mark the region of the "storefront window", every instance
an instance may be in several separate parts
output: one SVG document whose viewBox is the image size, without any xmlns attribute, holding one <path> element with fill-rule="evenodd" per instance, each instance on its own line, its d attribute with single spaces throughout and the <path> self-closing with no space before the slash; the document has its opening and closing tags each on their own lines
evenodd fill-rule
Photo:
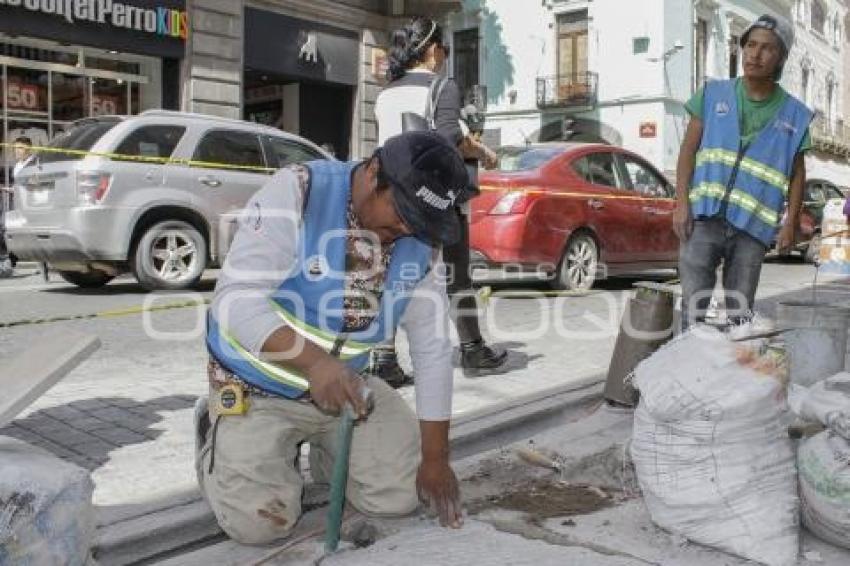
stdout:
<svg viewBox="0 0 850 566">
<path fill-rule="evenodd" d="M 0 142 L 10 142 L 20 137 L 28 137 L 35 146 L 44 146 L 70 129 L 78 120 L 94 116 L 112 115 L 121 116 L 137 114 L 148 108 L 161 106 L 162 62 L 155 58 L 128 54 L 97 51 L 86 48 L 52 44 L 46 41 L 24 39 L 18 44 L 4 38 L 0 45 L 0 55 L 6 58 L 0 66 Z M 0 184 L 8 183 L 13 162 L 12 152 L 0 147 Z M 57 155 L 44 153 L 42 159 L 57 159 Z"/>
<path fill-rule="evenodd" d="M 86 86 L 86 81 L 84 77 L 52 72 L 52 119 L 62 122 L 68 122 L 82 118 L 88 115 L 88 92 Z"/>
<path fill-rule="evenodd" d="M 135 74 L 137 75 L 141 73 L 141 69 L 139 63 L 128 62 L 117 59 L 109 59 L 97 57 L 86 56 L 85 62 L 86 68 L 98 69 L 128 74 Z"/>
<path fill-rule="evenodd" d="M 124 115 L 128 114 L 127 108 L 128 96 L 128 86 L 126 82 L 121 80 L 103 79 L 92 79 L 91 112 L 91 116 L 108 115 Z"/>
<path fill-rule="evenodd" d="M 7 72 L 6 89 L 6 98 L 9 114 L 33 115 L 47 118 L 48 112 L 48 72 L 44 71 L 9 67 Z"/>
</svg>

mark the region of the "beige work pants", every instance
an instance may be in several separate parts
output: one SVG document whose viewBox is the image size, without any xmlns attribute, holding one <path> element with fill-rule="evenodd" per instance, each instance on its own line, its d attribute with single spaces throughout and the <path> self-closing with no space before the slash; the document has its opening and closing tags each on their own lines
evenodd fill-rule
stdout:
<svg viewBox="0 0 850 566">
<path fill-rule="evenodd" d="M 273 397 L 252 396 L 247 414 L 239 416 L 221 416 L 215 436 L 211 430 L 195 460 L 202 489 L 222 528 L 232 539 L 245 544 L 264 544 L 286 536 L 300 517 L 303 479 L 297 467 L 298 447 L 301 442 L 309 442 L 311 473 L 318 481 L 329 480 L 336 448 L 338 418 L 321 413 L 313 404 Z M 367 383 L 374 393 L 374 408 L 367 420 L 356 424 L 353 431 L 346 498 L 358 511 L 375 516 L 399 516 L 411 513 L 418 505 L 415 480 L 420 460 L 420 441 L 418 423 L 413 413 L 398 393 L 379 379 L 369 378 Z M 210 420 L 216 422 L 215 408 L 210 404 Z M 210 458 L 214 460 L 210 473 Z"/>
</svg>

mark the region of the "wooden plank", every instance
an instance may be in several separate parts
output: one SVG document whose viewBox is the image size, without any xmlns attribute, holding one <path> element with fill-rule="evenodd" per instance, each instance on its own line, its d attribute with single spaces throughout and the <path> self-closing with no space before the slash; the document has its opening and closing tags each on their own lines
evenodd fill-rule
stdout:
<svg viewBox="0 0 850 566">
<path fill-rule="evenodd" d="M 4 392 L 0 398 L 0 429 L 8 424 L 34 401 L 62 379 L 100 347 L 100 340 L 96 336 L 68 331 L 62 331 L 45 336 L 39 342 L 16 357 L 0 364 L 0 391 Z"/>
</svg>

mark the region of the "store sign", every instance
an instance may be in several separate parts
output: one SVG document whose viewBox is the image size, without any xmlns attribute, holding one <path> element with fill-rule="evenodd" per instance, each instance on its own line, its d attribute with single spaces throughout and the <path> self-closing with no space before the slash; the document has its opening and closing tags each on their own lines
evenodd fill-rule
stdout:
<svg viewBox="0 0 850 566">
<path fill-rule="evenodd" d="M 252 31 L 245 37 L 245 66 L 256 71 L 299 79 L 350 85 L 358 84 L 361 63 L 359 59 L 360 49 L 359 34 L 350 30 L 340 29 L 323 23 L 292 18 L 282 14 L 246 7 L 245 12 L 245 28 Z"/>
<path fill-rule="evenodd" d="M 63 18 L 69 25 L 84 22 L 150 33 L 161 36 L 186 39 L 188 32 L 188 13 L 184 10 L 161 7 L 145 8 L 111 0 L 0 0 L 0 6 L 18 7 L 22 9 Z"/>
<path fill-rule="evenodd" d="M 641 122 L 639 130 L 639 134 L 640 138 L 655 138 L 657 135 L 657 122 Z"/>
</svg>

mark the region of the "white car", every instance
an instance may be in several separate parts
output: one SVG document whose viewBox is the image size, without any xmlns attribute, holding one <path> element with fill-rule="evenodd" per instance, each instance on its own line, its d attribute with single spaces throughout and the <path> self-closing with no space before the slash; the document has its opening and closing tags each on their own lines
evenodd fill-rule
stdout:
<svg viewBox="0 0 850 566">
<path fill-rule="evenodd" d="M 293 163 L 334 158 L 318 146 L 300 137 L 254 123 L 193 114 L 155 110 L 132 117 L 99 117 L 80 120 L 49 144 L 54 148 L 91 153 L 41 152 L 31 158 L 16 180 L 15 193 L 16 209 L 6 216 L 7 246 L 19 259 L 48 262 L 67 281 L 82 287 L 100 287 L 122 272 L 131 271 L 145 289 L 185 289 L 197 284 L 205 268 L 221 264 L 234 231 L 236 214 L 276 169 Z M 167 164 L 160 158 L 171 158 Z"/>
</svg>

